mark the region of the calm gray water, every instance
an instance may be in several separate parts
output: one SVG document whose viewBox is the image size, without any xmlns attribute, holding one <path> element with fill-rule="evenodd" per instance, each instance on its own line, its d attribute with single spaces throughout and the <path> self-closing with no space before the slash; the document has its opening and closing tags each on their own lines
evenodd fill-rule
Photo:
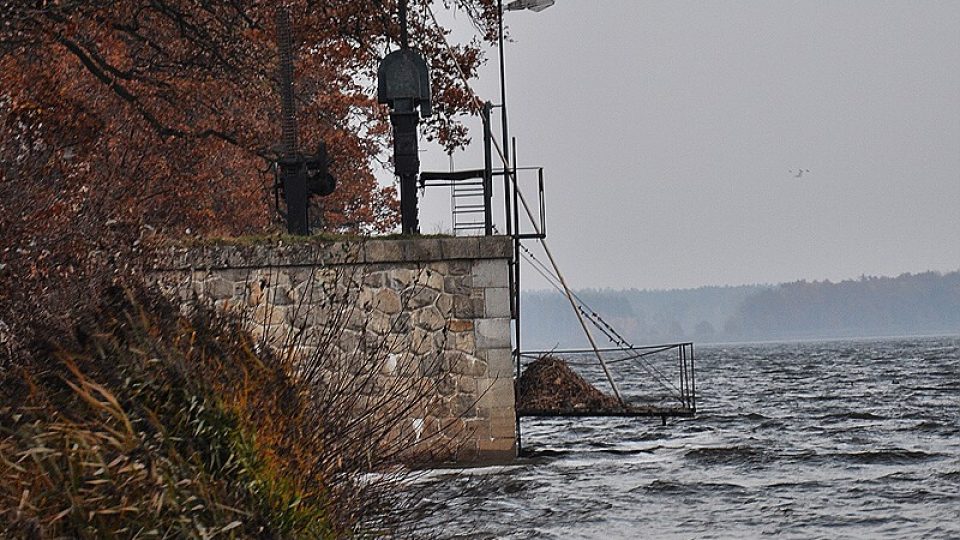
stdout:
<svg viewBox="0 0 960 540">
<path fill-rule="evenodd" d="M 960 538 L 960 338 L 918 338 L 910 339 L 704 347 L 697 350 L 699 409 L 697 418 L 671 421 L 666 427 L 651 419 L 523 420 L 524 444 L 534 455 L 514 466 L 431 473 L 427 480 L 434 489 L 420 507 L 432 532 L 444 538 L 751 538 L 767 536 L 786 538 Z"/>
</svg>

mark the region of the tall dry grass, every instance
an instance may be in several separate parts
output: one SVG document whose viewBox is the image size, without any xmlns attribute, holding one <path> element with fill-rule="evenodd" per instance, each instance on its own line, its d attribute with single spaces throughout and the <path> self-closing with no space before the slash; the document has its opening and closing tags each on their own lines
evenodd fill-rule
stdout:
<svg viewBox="0 0 960 540">
<path fill-rule="evenodd" d="M 71 336 L 47 336 L 28 345 L 9 350 L 0 365 L 0 524 L 8 537 L 43 538 L 333 538 L 410 534 L 409 523 L 404 523 L 404 503 L 417 495 L 396 488 L 404 475 L 391 474 L 402 456 L 409 456 L 410 444 L 395 432 L 398 421 L 430 396 L 422 377 L 396 378 L 400 386 L 383 387 L 383 380 L 362 369 L 346 370 L 347 376 L 320 382 L 314 375 L 330 371 L 328 351 L 318 349 L 307 359 L 275 354 L 245 332 L 241 320 L 197 305 L 187 313 L 143 287 L 113 288 Z M 371 355 L 375 368 L 379 352 L 356 351 L 357 356 Z"/>
</svg>

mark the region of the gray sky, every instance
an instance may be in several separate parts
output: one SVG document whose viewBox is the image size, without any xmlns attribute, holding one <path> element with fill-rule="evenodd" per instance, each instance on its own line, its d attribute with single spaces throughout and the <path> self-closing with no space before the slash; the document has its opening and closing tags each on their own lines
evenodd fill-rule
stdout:
<svg viewBox="0 0 960 540">
<path fill-rule="evenodd" d="M 520 164 L 546 167 L 548 241 L 572 287 L 661 288 L 841 278 L 960 268 L 960 1 L 800 0 L 796 1 L 558 0 L 555 6 L 541 13 L 508 12 L 507 21 L 514 41 L 506 46 L 507 82 L 511 134 L 518 138 Z M 424 233 L 449 229 L 449 193 L 441 189 L 426 195 L 421 220 Z M 496 54 L 491 50 L 491 61 L 474 87 L 483 98 L 499 101 Z M 474 121 L 476 148 L 454 157 L 458 168 L 481 167 L 479 123 Z M 450 165 L 444 152 L 430 146 L 422 156 L 423 170 L 446 170 Z M 525 272 L 525 289 L 547 286 L 531 272 Z M 811 171 L 795 179 L 798 168 Z"/>
</svg>

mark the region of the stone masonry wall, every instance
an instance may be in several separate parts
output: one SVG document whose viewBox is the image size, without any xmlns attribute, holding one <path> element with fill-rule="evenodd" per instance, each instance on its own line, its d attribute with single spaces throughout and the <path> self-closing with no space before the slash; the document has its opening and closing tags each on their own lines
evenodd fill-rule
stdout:
<svg viewBox="0 0 960 540">
<path fill-rule="evenodd" d="M 397 420 L 395 436 L 430 445 L 436 458 L 467 462 L 505 461 L 515 457 L 516 443 L 508 265 L 513 249 L 508 237 L 465 237 L 368 240 L 355 242 L 316 242 L 288 245 L 218 246 L 173 249 L 159 255 L 155 263 L 155 279 L 173 295 L 212 303 L 222 310 L 242 312 L 253 335 L 279 352 L 303 359 L 322 357 L 322 366 L 317 375 L 328 384 L 346 374 L 374 370 L 376 383 L 363 391 L 371 402 L 399 387 L 401 392 L 425 394 L 421 402 Z"/>
</svg>

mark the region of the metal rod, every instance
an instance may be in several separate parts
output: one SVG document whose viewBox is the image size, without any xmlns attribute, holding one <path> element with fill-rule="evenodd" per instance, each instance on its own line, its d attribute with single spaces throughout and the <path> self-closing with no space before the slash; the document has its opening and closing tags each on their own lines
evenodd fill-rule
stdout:
<svg viewBox="0 0 960 540">
<path fill-rule="evenodd" d="M 505 78 L 504 47 L 503 7 L 502 0 L 498 0 L 497 4 L 498 18 L 499 63 L 500 75 L 501 105 L 502 139 L 504 142 L 504 149 L 503 158 L 505 166 L 509 167 L 510 159 L 510 155 L 506 145 L 509 140 L 508 135 L 507 106 L 506 101 Z"/>
<path fill-rule="evenodd" d="M 407 9 L 406 0 L 400 0 L 398 4 L 400 24 L 400 30 L 401 34 L 400 38 L 401 42 L 401 48 L 406 49 L 409 45 L 409 38 L 407 24 Z"/>
<path fill-rule="evenodd" d="M 599 410 L 581 409 L 557 410 L 519 410 L 517 414 L 521 417 L 689 417 L 694 415 L 694 411 L 686 407 L 673 408 L 669 407 L 627 407 L 620 409 Z"/>
<path fill-rule="evenodd" d="M 541 233 L 545 239 L 547 233 L 546 231 L 545 208 L 545 199 L 543 179 L 543 168 L 540 168 L 538 172 L 539 197 L 540 201 L 540 211 Z"/>
<path fill-rule="evenodd" d="M 692 384 L 691 401 L 691 406 L 695 411 L 696 407 L 696 387 L 695 364 L 695 360 L 694 347 L 693 343 L 690 343 L 691 355 L 691 380 Z"/>
<path fill-rule="evenodd" d="M 521 240 L 519 233 L 519 191 L 515 171 L 512 172 L 504 159 L 504 171 L 508 173 L 507 177 L 512 184 L 513 208 L 514 236 L 514 287 L 513 305 L 515 312 L 515 335 L 517 376 L 519 379 L 521 366 L 520 360 L 521 342 L 521 264 L 520 256 Z M 501 157 L 504 157 L 501 152 Z"/>
<path fill-rule="evenodd" d="M 501 153 L 503 160 L 505 176 L 505 181 L 512 183 L 513 209 L 513 241 L 514 245 L 513 262 L 514 275 L 513 280 L 512 308 L 514 313 L 515 337 L 516 379 L 519 380 L 521 367 L 521 288 L 521 262 L 520 257 L 521 239 L 519 235 L 519 206 L 517 197 L 519 193 L 515 169 L 511 169 L 505 156 Z M 518 452 L 520 448 L 521 433 L 520 412 L 516 410 L 517 422 Z M 504 113 L 503 119 L 504 123 L 504 136 L 506 136 L 506 119 L 505 112 L 506 108 L 504 103 L 502 109 Z M 499 12 L 501 17 L 501 38 L 502 36 L 502 8 Z M 505 199 L 510 200 L 509 193 L 505 193 Z M 504 148 L 508 142 L 504 138 Z M 516 149 L 514 144 L 514 156 L 516 156 Z M 502 59 L 502 42 L 501 44 L 501 57 Z M 501 69 L 503 64 L 501 59 Z"/>
<path fill-rule="evenodd" d="M 672 344 L 664 344 L 645 346 L 617 347 L 597 348 L 601 352 L 612 352 L 629 350 L 636 351 L 658 349 L 656 352 L 664 351 L 679 347 L 683 345 L 691 345 L 691 341 Z M 581 349 L 555 349 L 539 351 L 528 351 L 523 354 L 528 355 L 533 355 L 546 353 L 567 354 L 578 354 L 594 352 L 595 349 L 589 348 L 583 348 Z"/>
<path fill-rule="evenodd" d="M 492 104 L 486 101 L 483 108 L 484 148 L 483 200 L 484 199 L 483 207 L 484 213 L 485 235 L 490 237 L 493 233 L 492 210 L 492 163 L 491 142 L 492 138 L 491 123 L 491 110 Z"/>
<path fill-rule="evenodd" d="M 682 403 L 686 406 L 687 400 L 687 393 L 685 385 L 686 364 L 685 357 L 685 347 L 680 347 L 678 350 L 679 371 L 680 381 L 679 379 L 681 393 L 680 398 Z"/>
</svg>

